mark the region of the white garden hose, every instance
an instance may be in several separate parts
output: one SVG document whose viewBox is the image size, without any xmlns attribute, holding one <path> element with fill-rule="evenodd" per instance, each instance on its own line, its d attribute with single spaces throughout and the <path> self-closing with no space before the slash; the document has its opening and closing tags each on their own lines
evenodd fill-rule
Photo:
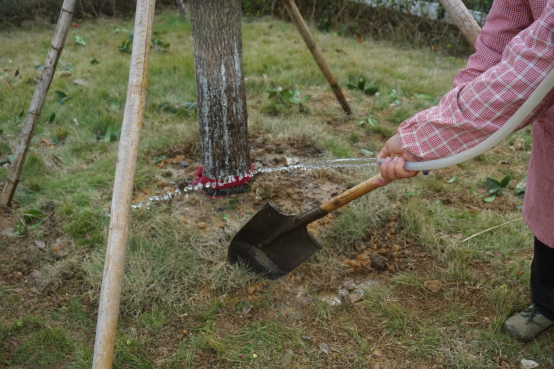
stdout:
<svg viewBox="0 0 554 369">
<path fill-rule="evenodd" d="M 484 141 L 469 149 L 454 155 L 448 157 L 422 162 L 407 162 L 405 166 L 406 170 L 420 171 L 427 170 L 435 170 L 455 165 L 473 158 L 485 152 L 495 146 L 512 133 L 539 104 L 546 96 L 554 86 L 554 68 L 538 86 L 535 90 L 516 112 L 504 125 Z M 381 165 L 385 159 L 379 159 L 377 164 Z"/>
</svg>

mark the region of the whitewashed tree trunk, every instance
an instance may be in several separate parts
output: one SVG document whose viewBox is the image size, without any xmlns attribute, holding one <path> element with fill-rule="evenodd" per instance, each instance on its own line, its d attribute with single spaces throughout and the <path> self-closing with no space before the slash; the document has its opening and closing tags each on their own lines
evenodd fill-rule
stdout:
<svg viewBox="0 0 554 369">
<path fill-rule="evenodd" d="M 204 176 L 215 179 L 244 174 L 250 169 L 250 162 L 248 145 L 246 95 L 244 82 L 241 21 L 241 0 L 191 0 L 189 3 L 193 40 L 198 112 L 198 119 Z"/>
<path fill-rule="evenodd" d="M 63 49 L 71 22 L 75 6 L 76 0 L 64 0 L 56 28 L 46 60 L 44 64 L 40 79 L 36 88 L 25 119 L 22 125 L 22 129 L 9 171 L 7 181 L 4 187 L 0 201 L 0 205 L 7 206 L 11 205 L 21 174 L 35 128 L 37 124 L 59 59 Z"/>
<path fill-rule="evenodd" d="M 474 47 L 476 39 L 481 29 L 475 20 L 461 0 L 439 0 L 445 9 L 445 10 L 460 30 L 469 43 Z"/>
<path fill-rule="evenodd" d="M 186 8 L 184 0 L 176 0 L 176 3 L 180 13 L 181 18 L 183 21 L 186 20 Z"/>
<path fill-rule="evenodd" d="M 138 0 L 135 18 L 134 36 L 126 102 L 123 119 L 114 184 L 112 199 L 110 223 L 99 306 L 93 363 L 93 369 L 109 369 L 112 365 L 124 270 L 129 227 L 129 215 L 131 208 L 132 195 L 142 122 L 145 104 L 146 93 L 147 73 L 155 5 L 155 0 Z"/>
</svg>

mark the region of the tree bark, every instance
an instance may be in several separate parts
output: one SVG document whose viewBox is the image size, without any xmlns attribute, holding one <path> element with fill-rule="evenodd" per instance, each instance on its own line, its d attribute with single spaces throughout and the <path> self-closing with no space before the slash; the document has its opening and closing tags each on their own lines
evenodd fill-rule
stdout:
<svg viewBox="0 0 554 369">
<path fill-rule="evenodd" d="M 214 179 L 243 175 L 250 169 L 250 162 L 248 145 L 246 95 L 244 82 L 241 23 L 241 0 L 190 0 L 190 10 L 195 64 L 199 131 L 204 176 Z"/>
<path fill-rule="evenodd" d="M 481 29 L 475 20 L 461 0 L 439 0 L 445 9 L 448 14 L 453 20 L 467 40 L 474 48 L 476 39 L 479 34 Z"/>
<path fill-rule="evenodd" d="M 184 21 L 186 20 L 186 8 L 184 0 L 176 0 L 176 3 L 179 10 L 181 19 Z"/>
</svg>

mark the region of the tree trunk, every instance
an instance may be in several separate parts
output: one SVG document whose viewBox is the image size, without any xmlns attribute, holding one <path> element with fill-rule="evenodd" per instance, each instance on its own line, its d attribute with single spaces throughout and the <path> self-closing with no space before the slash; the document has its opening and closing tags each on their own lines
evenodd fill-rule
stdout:
<svg viewBox="0 0 554 369">
<path fill-rule="evenodd" d="M 186 8 L 184 0 L 176 0 L 176 3 L 180 13 L 181 18 L 184 22 L 186 19 Z"/>
<path fill-rule="evenodd" d="M 481 28 L 461 0 L 439 0 L 445 9 L 448 14 L 453 20 L 457 26 L 461 31 L 469 43 L 474 47 L 476 39 L 480 32 Z"/>
<path fill-rule="evenodd" d="M 244 175 L 250 168 L 250 162 L 248 144 L 246 99 L 243 68 L 241 21 L 241 0 L 190 0 L 190 9 L 196 76 L 198 119 L 203 167 L 203 176 L 215 179 Z"/>
</svg>

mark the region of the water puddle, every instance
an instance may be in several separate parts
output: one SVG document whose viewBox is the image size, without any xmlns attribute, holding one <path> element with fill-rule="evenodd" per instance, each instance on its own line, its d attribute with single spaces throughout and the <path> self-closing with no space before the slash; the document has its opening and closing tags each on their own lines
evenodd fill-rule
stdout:
<svg viewBox="0 0 554 369">
<path fill-rule="evenodd" d="M 238 176 L 238 181 L 247 178 L 252 178 L 257 175 L 269 173 L 284 172 L 289 172 L 298 170 L 307 171 L 313 171 L 329 169 L 360 168 L 372 166 L 376 166 L 375 158 L 344 158 L 342 159 L 325 159 L 312 161 L 305 163 L 299 163 L 291 165 L 278 167 L 262 167 L 257 169 L 251 170 L 244 174 Z M 172 191 L 168 191 L 160 196 L 148 196 L 147 200 L 139 202 L 138 204 L 132 203 L 131 206 L 133 210 L 143 208 L 149 209 L 154 203 L 168 200 L 180 196 L 189 192 L 202 190 L 204 188 L 213 188 L 236 182 L 237 178 L 230 176 L 231 177 L 221 178 L 205 184 L 189 185 L 182 190 L 176 189 Z"/>
</svg>

